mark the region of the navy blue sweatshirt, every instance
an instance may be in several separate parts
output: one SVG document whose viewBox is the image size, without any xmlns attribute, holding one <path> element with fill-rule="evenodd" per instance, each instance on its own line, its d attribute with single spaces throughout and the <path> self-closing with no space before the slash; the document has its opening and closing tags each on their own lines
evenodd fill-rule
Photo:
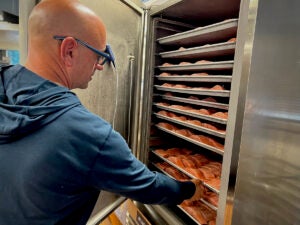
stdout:
<svg viewBox="0 0 300 225">
<path fill-rule="evenodd" d="M 150 171 L 147 167 L 133 156 L 127 144 L 118 132 L 114 131 L 108 123 L 98 116 L 88 111 L 80 102 L 76 95 L 68 89 L 46 80 L 28 70 L 19 64 L 6 70 L 0 77 L 0 225 L 19 225 L 86 224 L 101 190 L 110 191 L 147 204 L 178 204 L 193 195 L 195 188 L 194 184 L 190 182 L 178 182 L 162 174 Z"/>
</svg>

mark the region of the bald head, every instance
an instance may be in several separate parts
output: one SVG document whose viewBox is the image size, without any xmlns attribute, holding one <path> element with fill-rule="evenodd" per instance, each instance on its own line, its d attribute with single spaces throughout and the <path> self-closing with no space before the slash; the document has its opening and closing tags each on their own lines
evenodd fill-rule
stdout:
<svg viewBox="0 0 300 225">
<path fill-rule="evenodd" d="M 43 0 L 34 8 L 30 16 L 29 21 L 29 38 L 36 39 L 36 40 L 40 39 L 49 40 L 55 35 L 76 36 L 74 37 L 85 39 L 87 36 L 93 38 L 101 39 L 105 41 L 105 33 L 103 29 L 104 25 L 103 24 L 95 13 L 88 8 L 83 5 L 79 2 L 75 0 Z"/>
<path fill-rule="evenodd" d="M 53 78 L 54 75 L 59 77 L 59 79 L 64 79 L 64 86 L 69 86 L 72 84 L 65 84 L 72 82 L 68 70 L 67 72 L 63 62 L 58 59 L 61 53 L 58 48 L 57 41 L 53 39 L 54 35 L 75 37 L 82 40 L 99 49 L 104 49 L 106 45 L 106 33 L 104 24 L 94 12 L 76 0 L 42 0 L 39 4 L 35 6 L 30 15 L 28 25 L 28 57 L 25 66 L 42 76 L 48 79 Z M 44 68 L 40 67 L 44 64 Z M 45 68 L 47 64 L 48 69 Z M 50 74 L 51 72 L 56 74 Z"/>
</svg>

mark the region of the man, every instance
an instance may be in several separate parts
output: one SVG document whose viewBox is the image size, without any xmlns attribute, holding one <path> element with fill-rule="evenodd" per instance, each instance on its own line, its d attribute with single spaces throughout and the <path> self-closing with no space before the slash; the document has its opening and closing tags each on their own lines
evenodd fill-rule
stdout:
<svg viewBox="0 0 300 225">
<path fill-rule="evenodd" d="M 123 138 L 105 121 L 84 108 L 74 93 L 69 90 L 76 88 L 86 88 L 96 70 L 102 70 L 105 62 L 110 60 L 109 54 L 105 53 L 106 47 L 106 36 L 104 24 L 91 10 L 74 0 L 44 0 L 33 9 L 29 19 L 29 51 L 25 67 L 17 65 L 2 71 L 0 87 L 0 225 L 16 225 L 85 224 L 89 217 L 101 189 L 120 194 L 141 202 L 151 204 L 178 204 L 187 199 L 199 199 L 204 191 L 199 181 L 185 182 L 179 182 L 161 174 L 152 172 L 133 156 Z"/>
</svg>

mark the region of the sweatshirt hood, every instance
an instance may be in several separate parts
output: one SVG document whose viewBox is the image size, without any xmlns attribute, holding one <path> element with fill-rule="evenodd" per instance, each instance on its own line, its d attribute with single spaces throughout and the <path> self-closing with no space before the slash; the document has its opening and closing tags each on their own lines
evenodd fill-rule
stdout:
<svg viewBox="0 0 300 225">
<path fill-rule="evenodd" d="M 21 65 L 15 65 L 4 71 L 0 77 L 0 143 L 4 143 L 12 141 L 29 134 L 54 120 L 67 111 L 76 106 L 81 104 L 75 94 L 68 89 L 51 82 L 35 74 Z"/>
</svg>

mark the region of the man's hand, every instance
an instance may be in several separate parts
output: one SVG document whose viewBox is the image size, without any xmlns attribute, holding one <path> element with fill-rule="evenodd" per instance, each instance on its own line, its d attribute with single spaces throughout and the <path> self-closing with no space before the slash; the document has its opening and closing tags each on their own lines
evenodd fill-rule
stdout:
<svg viewBox="0 0 300 225">
<path fill-rule="evenodd" d="M 191 201 L 201 200 L 199 199 L 203 198 L 205 189 L 204 190 L 203 182 L 201 180 L 195 179 L 190 180 L 195 184 L 196 188 L 194 195 L 189 199 L 186 200 Z"/>
</svg>

